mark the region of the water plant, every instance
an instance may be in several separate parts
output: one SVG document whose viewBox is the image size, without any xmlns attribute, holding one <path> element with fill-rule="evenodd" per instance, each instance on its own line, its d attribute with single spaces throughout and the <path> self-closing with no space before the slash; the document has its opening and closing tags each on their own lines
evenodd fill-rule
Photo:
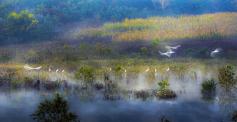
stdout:
<svg viewBox="0 0 237 122">
<path fill-rule="evenodd" d="M 163 91 L 168 89 L 170 84 L 169 84 L 168 80 L 162 80 L 162 81 L 158 83 L 159 89 L 159 91 Z"/>
<path fill-rule="evenodd" d="M 203 96 L 203 100 L 204 99 L 210 100 L 214 98 L 216 94 L 216 85 L 217 85 L 215 81 L 212 79 L 211 80 L 207 80 L 205 81 L 201 84 L 202 88 L 201 87 L 201 92 Z"/>
<path fill-rule="evenodd" d="M 140 90 L 142 91 L 136 91 L 135 94 L 136 98 L 141 98 L 139 99 L 145 100 L 150 96 L 149 92 L 144 90 Z"/>
<path fill-rule="evenodd" d="M 75 77 L 78 79 L 82 80 L 87 84 L 92 84 L 94 80 L 95 76 L 94 77 L 95 71 L 92 67 L 88 66 L 84 66 L 82 67 L 75 73 Z"/>
<path fill-rule="evenodd" d="M 105 87 L 104 84 L 100 83 L 95 83 L 94 86 L 97 90 L 100 90 L 104 88 Z"/>
<path fill-rule="evenodd" d="M 46 99 L 45 101 L 41 102 L 36 111 L 31 115 L 33 119 L 37 121 L 38 122 L 79 122 L 77 115 L 71 112 L 69 112 L 69 107 L 67 101 L 63 99 L 63 97 L 58 94 L 57 93 L 53 100 L 48 100 Z"/>
<path fill-rule="evenodd" d="M 157 94 L 157 96 L 161 99 L 171 99 L 176 97 L 177 96 L 175 92 L 169 89 L 169 84 L 168 80 L 162 80 L 162 81 L 158 83 L 159 88 Z"/>
</svg>

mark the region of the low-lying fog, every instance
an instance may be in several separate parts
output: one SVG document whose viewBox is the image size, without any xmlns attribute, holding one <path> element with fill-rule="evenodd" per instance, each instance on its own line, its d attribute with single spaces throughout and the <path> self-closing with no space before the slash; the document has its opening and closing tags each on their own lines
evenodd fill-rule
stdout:
<svg viewBox="0 0 237 122">
<path fill-rule="evenodd" d="M 113 101 L 105 100 L 101 97 L 102 92 L 94 92 L 88 95 L 94 96 L 89 98 L 82 97 L 84 92 L 79 91 L 75 92 L 73 90 L 59 90 L 68 101 L 70 106 L 71 110 L 77 114 L 82 122 L 148 122 L 156 122 L 160 121 L 161 117 L 164 116 L 173 122 L 221 122 L 229 121 L 231 112 L 237 109 L 236 100 L 230 100 L 218 86 L 217 91 L 217 95 L 214 101 L 207 101 L 203 100 L 200 91 L 201 83 L 205 80 L 213 78 L 216 79 L 217 77 L 215 70 L 202 72 L 204 71 L 198 70 L 189 71 L 183 75 L 178 75 L 172 71 L 160 73 L 145 72 L 137 74 L 126 72 L 122 73 L 121 77 L 111 76 L 110 78 L 118 83 L 119 88 L 126 90 L 153 90 L 158 88 L 157 82 L 165 78 L 169 79 L 170 88 L 176 92 L 178 97 L 173 100 L 160 100 L 155 97 L 145 100 L 137 99 L 134 97 L 127 99 L 122 99 Z M 50 98 L 55 91 L 52 92 L 22 89 L 14 90 L 9 89 L 9 90 L 0 92 L 0 119 L 5 122 L 24 121 L 32 121 L 30 116 L 35 110 L 39 103 L 46 98 Z M 101 77 L 96 80 L 100 81 Z"/>
</svg>

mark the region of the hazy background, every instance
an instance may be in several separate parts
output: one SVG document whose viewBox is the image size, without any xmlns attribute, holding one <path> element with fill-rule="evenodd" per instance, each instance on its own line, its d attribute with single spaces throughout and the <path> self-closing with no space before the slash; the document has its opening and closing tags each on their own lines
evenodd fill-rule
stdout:
<svg viewBox="0 0 237 122">
<path fill-rule="evenodd" d="M 58 36 L 73 27 L 77 27 L 77 29 L 101 25 L 106 22 L 112 22 L 124 20 L 126 18 L 144 18 L 152 16 L 165 16 L 188 15 L 192 15 L 208 13 L 223 12 L 233 12 L 237 11 L 237 0 L 62 0 L 0 0 L 0 44 L 13 44 L 25 42 L 46 41 L 53 40 L 57 40 L 61 39 Z"/>
</svg>

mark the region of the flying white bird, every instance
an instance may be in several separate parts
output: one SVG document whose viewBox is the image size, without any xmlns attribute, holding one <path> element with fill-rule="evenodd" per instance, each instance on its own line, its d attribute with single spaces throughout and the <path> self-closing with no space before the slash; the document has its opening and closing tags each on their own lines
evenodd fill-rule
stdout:
<svg viewBox="0 0 237 122">
<path fill-rule="evenodd" d="M 24 69 L 29 70 L 39 70 L 43 67 L 42 66 L 36 67 L 32 67 L 28 65 L 24 65 Z"/>
<path fill-rule="evenodd" d="M 144 71 L 147 72 L 151 71 L 150 70 L 150 68 L 148 68 Z"/>
<path fill-rule="evenodd" d="M 160 52 L 159 50 L 160 55 L 169 57 L 170 58 L 172 54 L 177 53 L 172 50 L 176 50 L 182 46 L 180 45 L 178 45 L 176 46 L 171 47 L 173 46 L 165 46 L 165 48 L 169 51 L 165 52 Z"/>
<path fill-rule="evenodd" d="M 171 50 L 170 50 L 166 52 L 164 52 L 164 53 L 159 51 L 160 55 L 169 57 L 170 58 L 172 54 L 176 53 L 175 52 Z"/>
<path fill-rule="evenodd" d="M 179 45 L 175 46 L 171 47 L 173 46 L 165 46 L 166 49 L 171 50 L 175 50 L 181 47 L 181 45 Z"/>
<path fill-rule="evenodd" d="M 213 50 L 210 55 L 212 57 L 216 57 L 214 56 L 222 51 L 220 50 L 222 49 L 218 48 L 214 50 Z"/>
</svg>

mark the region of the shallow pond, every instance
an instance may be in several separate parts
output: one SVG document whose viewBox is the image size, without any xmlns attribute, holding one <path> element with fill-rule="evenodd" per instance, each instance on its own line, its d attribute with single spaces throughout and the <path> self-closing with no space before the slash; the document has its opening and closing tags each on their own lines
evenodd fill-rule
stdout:
<svg viewBox="0 0 237 122">
<path fill-rule="evenodd" d="M 0 93 L 0 120 L 6 122 L 29 122 L 33 121 L 30 116 L 36 109 L 40 102 L 47 98 L 50 98 L 56 92 L 60 92 L 69 103 L 71 111 L 77 114 L 82 122 L 159 122 L 164 116 L 173 122 L 226 122 L 230 121 L 232 111 L 237 110 L 237 104 L 236 95 L 228 97 L 218 86 L 217 95 L 212 101 L 204 101 L 200 92 L 200 85 L 203 80 L 213 78 L 211 77 L 216 77 L 214 72 L 205 73 L 197 72 L 195 78 L 191 77 L 191 75 L 186 75 L 179 77 L 171 73 L 167 75 L 170 83 L 170 88 L 175 91 L 178 97 L 172 100 L 162 100 L 158 99 L 154 96 L 149 96 L 146 100 L 137 98 L 131 93 L 128 91 L 139 90 L 154 90 L 157 86 L 157 81 L 161 80 L 162 78 L 160 74 L 155 74 L 155 79 L 147 80 L 151 75 L 144 73 L 134 75 L 130 74 L 123 74 L 118 81 L 121 81 L 118 85 L 124 92 L 119 93 L 121 99 L 111 101 L 103 99 L 103 90 L 99 90 L 93 89 L 88 91 L 79 89 L 68 89 L 70 90 L 61 89 L 54 91 L 35 90 L 23 89 L 25 88 L 15 90 L 11 89 L 3 90 Z M 110 78 L 116 81 L 116 77 L 112 77 Z M 235 89 L 232 93 L 236 93 Z"/>
</svg>

